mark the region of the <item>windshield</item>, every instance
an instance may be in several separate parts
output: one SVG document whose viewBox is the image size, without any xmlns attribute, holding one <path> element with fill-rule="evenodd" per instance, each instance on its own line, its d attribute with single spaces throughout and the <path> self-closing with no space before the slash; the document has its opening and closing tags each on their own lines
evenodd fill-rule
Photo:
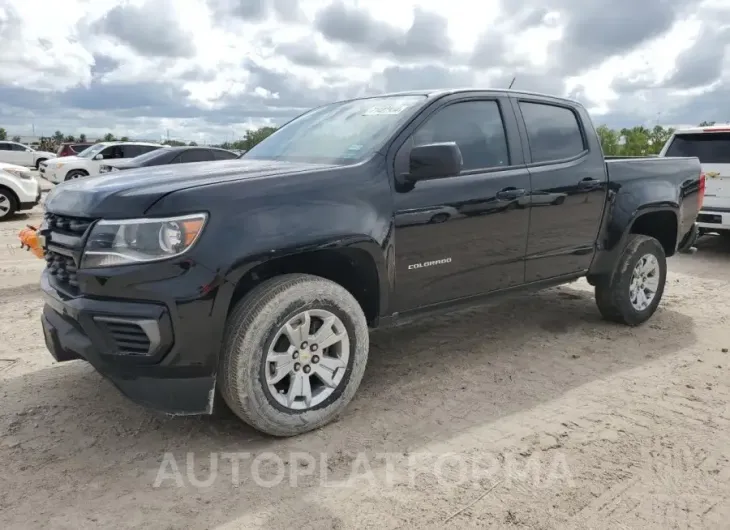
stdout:
<svg viewBox="0 0 730 530">
<path fill-rule="evenodd" d="M 86 158 L 91 158 L 97 154 L 104 149 L 108 145 L 104 144 L 95 144 L 80 152 L 75 156 Z"/>
<path fill-rule="evenodd" d="M 426 96 L 418 95 L 391 96 L 363 99 L 334 103 L 308 112 L 290 122 L 244 154 L 242 159 L 266 159 L 331 164 L 348 164 L 360 161 L 373 153 L 382 143 L 410 114 L 409 110 L 424 100 Z"/>
<path fill-rule="evenodd" d="M 726 164 L 730 163 L 730 133 L 721 133 L 687 134 L 677 135 L 666 152 L 666 156 L 689 157 L 695 157 L 699 158 L 700 162 L 706 164 L 718 163 Z"/>
</svg>

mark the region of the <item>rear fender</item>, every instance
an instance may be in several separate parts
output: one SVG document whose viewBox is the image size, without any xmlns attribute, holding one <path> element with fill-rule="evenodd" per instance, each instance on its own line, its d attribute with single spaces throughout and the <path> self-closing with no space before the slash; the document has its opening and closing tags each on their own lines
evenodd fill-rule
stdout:
<svg viewBox="0 0 730 530">
<path fill-rule="evenodd" d="M 640 217 L 655 212 L 670 212 L 674 215 L 675 219 L 679 219 L 680 208 L 679 193 L 678 189 L 669 182 L 659 181 L 640 180 L 622 185 L 611 184 L 599 237 L 597 243 L 597 251 L 589 269 L 588 276 L 598 276 L 612 273 L 614 266 L 626 246 L 629 237 L 635 224 Z"/>
</svg>

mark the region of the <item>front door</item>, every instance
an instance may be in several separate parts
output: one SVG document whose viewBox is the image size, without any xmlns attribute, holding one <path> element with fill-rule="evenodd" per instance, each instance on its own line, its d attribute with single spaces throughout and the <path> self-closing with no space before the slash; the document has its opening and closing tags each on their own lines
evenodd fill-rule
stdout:
<svg viewBox="0 0 730 530">
<path fill-rule="evenodd" d="M 496 97 L 447 100 L 424 119 L 396 154 L 395 171 L 401 174 L 408 171 L 408 159 L 411 146 L 439 142 L 455 142 L 460 148 L 463 159 L 463 172 L 452 177 L 417 182 L 412 189 L 396 189 L 395 197 L 396 311 L 405 311 L 444 301 L 453 300 L 521 284 L 524 280 L 524 259 L 528 226 L 528 209 L 524 207 L 525 194 L 529 188 L 529 176 L 519 144 L 519 133 L 508 99 Z"/>
</svg>

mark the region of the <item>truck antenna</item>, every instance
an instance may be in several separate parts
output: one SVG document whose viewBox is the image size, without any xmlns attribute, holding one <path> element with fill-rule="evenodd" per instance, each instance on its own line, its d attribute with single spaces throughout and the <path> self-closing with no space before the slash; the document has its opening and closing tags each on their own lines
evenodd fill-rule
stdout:
<svg viewBox="0 0 730 530">
<path fill-rule="evenodd" d="M 513 77 L 513 78 L 508 88 L 509 89 L 511 89 L 514 83 L 515 83 L 516 77 Z"/>
</svg>

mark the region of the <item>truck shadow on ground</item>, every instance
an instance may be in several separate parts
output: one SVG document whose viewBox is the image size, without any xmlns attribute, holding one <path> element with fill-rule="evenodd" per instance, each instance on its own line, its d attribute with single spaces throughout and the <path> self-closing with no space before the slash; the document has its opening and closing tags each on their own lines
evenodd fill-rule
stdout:
<svg viewBox="0 0 730 530">
<path fill-rule="evenodd" d="M 324 454 L 331 476 L 348 472 L 356 455 L 415 451 L 432 442 L 446 441 L 464 432 L 555 399 L 571 389 L 674 353 L 695 343 L 693 320 L 688 316 L 663 308 L 646 325 L 633 329 L 601 321 L 591 292 L 562 287 L 391 329 L 372 332 L 369 366 L 358 394 L 340 420 L 322 429 L 296 438 L 279 440 L 260 435 L 227 413 L 205 418 L 166 417 L 132 405 L 86 363 L 69 363 L 1 381 L 0 452 L 7 478 L 0 485 L 0 527 L 91 526 L 135 525 L 131 513 L 143 518 L 145 513 L 165 511 L 168 528 L 215 527 L 250 513 L 282 506 L 290 514 L 311 489 L 286 485 L 265 489 L 245 477 L 251 466 L 241 465 L 240 487 L 234 487 L 231 466 L 220 460 L 216 480 L 206 487 L 194 487 L 186 469 L 186 455 L 193 454 L 195 478 L 210 476 L 211 456 L 226 452 L 273 453 L 285 459 L 291 452 L 307 452 L 319 461 Z M 166 454 L 173 455 L 182 476 L 182 488 L 172 478 L 153 488 Z M 288 525 L 275 516 L 265 526 Z"/>
</svg>

